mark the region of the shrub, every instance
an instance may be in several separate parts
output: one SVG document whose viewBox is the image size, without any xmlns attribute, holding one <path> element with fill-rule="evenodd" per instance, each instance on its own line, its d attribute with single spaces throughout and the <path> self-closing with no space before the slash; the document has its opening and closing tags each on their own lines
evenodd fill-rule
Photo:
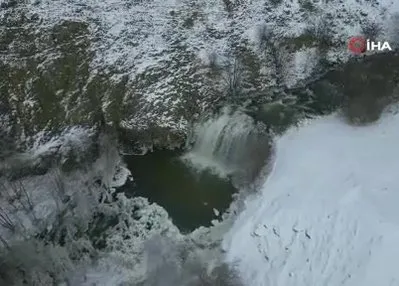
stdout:
<svg viewBox="0 0 399 286">
<path fill-rule="evenodd" d="M 333 37 L 332 34 L 329 24 L 325 17 L 319 17 L 316 19 L 305 29 L 304 34 L 308 34 L 310 35 L 317 40 L 318 45 L 320 49 L 325 49 L 329 48 L 332 44 Z"/>
<path fill-rule="evenodd" d="M 366 22 L 362 24 L 361 28 L 362 30 L 362 34 L 368 39 L 372 40 L 372 41 L 376 40 L 376 39 L 381 32 L 382 30 L 381 26 L 378 23 L 370 21 L 366 21 Z"/>
</svg>

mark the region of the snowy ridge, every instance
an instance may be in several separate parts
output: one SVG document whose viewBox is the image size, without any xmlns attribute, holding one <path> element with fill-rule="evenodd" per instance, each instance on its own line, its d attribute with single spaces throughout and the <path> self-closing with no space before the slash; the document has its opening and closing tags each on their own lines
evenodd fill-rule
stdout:
<svg viewBox="0 0 399 286">
<path fill-rule="evenodd" d="M 387 113 L 375 124 L 364 127 L 353 127 L 347 125 L 335 115 L 315 120 L 299 128 L 292 128 L 276 142 L 276 158 L 273 170 L 265 182 L 259 195 L 246 200 L 246 206 L 225 238 L 224 245 L 229 263 L 235 262 L 245 285 L 262 286 L 290 286 L 343 285 L 347 286 L 370 285 L 398 285 L 399 277 L 396 268 L 399 255 L 397 244 L 399 237 L 399 218 L 396 203 L 399 198 L 397 173 L 399 166 L 399 154 L 396 149 L 399 138 L 399 114 Z"/>
<path fill-rule="evenodd" d="M 139 1 L 133 4 L 129 1 L 119 0 L 95 1 L 91 0 L 81 4 L 77 1 L 70 1 L 66 4 L 62 1 L 43 1 L 33 4 L 26 4 L 30 14 L 37 14 L 44 20 L 43 25 L 53 25 L 65 20 L 87 21 L 91 26 L 93 32 L 99 39 L 94 48 L 96 55 L 95 67 L 103 68 L 111 65 L 133 74 L 140 73 L 151 66 L 158 65 L 162 61 L 167 61 L 173 45 L 176 40 L 184 42 L 188 50 L 195 52 L 202 50 L 224 54 L 228 52 L 231 45 L 239 44 L 244 39 L 256 42 L 256 30 L 259 25 L 267 24 L 278 37 L 290 37 L 299 36 L 310 23 L 316 23 L 322 17 L 328 17 L 334 32 L 334 38 L 344 44 L 331 52 L 343 54 L 344 58 L 348 56 L 345 43 L 348 37 L 361 33 L 360 24 L 366 20 L 371 20 L 389 28 L 389 15 L 399 11 L 399 6 L 397 2 L 391 0 L 369 1 L 313 1 L 314 11 L 307 11 L 301 6 L 300 1 L 281 1 L 281 4 L 274 7 L 267 1 L 240 1 L 234 4 L 230 15 L 222 1 L 202 1 L 198 2 L 169 0 L 165 1 Z M 184 27 L 184 20 L 193 19 L 192 27 Z"/>
</svg>

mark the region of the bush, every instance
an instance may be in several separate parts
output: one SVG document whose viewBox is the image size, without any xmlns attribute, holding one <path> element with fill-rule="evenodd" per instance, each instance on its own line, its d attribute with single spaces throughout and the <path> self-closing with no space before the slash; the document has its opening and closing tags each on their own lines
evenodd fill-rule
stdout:
<svg viewBox="0 0 399 286">
<path fill-rule="evenodd" d="M 399 45 L 399 13 L 394 13 L 391 18 L 390 23 L 390 41 L 392 41 L 393 47 L 394 49 L 398 49 Z"/>
<path fill-rule="evenodd" d="M 242 84 L 243 80 L 244 70 L 243 66 L 239 59 L 235 58 L 233 58 L 233 59 L 225 63 L 224 68 L 223 78 L 225 86 L 225 88 L 227 96 L 234 99 L 240 96 L 242 91 Z"/>
<path fill-rule="evenodd" d="M 263 49 L 272 44 L 273 40 L 272 41 L 273 36 L 272 29 L 268 27 L 266 23 L 259 25 L 256 29 L 256 37 L 260 48 Z"/>
<path fill-rule="evenodd" d="M 283 1 L 284 0 L 269 0 L 270 2 L 273 6 L 277 6 L 281 4 Z"/>
<path fill-rule="evenodd" d="M 314 4 L 311 0 L 299 0 L 299 3 L 301 7 L 302 8 L 306 11 L 308 11 L 312 12 L 316 10 L 316 8 Z"/>
<path fill-rule="evenodd" d="M 72 268 L 72 264 L 65 249 L 58 246 L 54 246 L 50 244 L 46 245 L 39 241 L 34 239 L 32 239 L 17 243 L 6 249 L 2 249 L 0 253 L 0 285 L 26 285 L 39 286 L 54 285 L 65 280 L 67 271 Z"/>
<path fill-rule="evenodd" d="M 218 54 L 217 56 L 216 52 L 209 52 L 211 53 L 207 54 L 207 63 L 210 69 L 216 71 L 218 68 Z"/>
</svg>

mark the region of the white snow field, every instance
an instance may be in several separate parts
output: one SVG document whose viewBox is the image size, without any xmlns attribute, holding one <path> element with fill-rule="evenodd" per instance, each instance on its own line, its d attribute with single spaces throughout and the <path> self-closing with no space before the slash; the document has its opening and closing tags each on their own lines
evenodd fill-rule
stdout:
<svg viewBox="0 0 399 286">
<path fill-rule="evenodd" d="M 247 199 L 245 208 L 225 237 L 223 245 L 228 263 L 235 264 L 244 283 L 249 286 L 369 286 L 388 286 L 399 285 L 399 249 L 398 245 L 399 239 L 399 115 L 392 112 L 385 114 L 376 124 L 360 127 L 350 126 L 334 115 L 312 121 L 298 128 L 293 128 L 277 140 L 274 166 L 258 195 Z"/>
</svg>

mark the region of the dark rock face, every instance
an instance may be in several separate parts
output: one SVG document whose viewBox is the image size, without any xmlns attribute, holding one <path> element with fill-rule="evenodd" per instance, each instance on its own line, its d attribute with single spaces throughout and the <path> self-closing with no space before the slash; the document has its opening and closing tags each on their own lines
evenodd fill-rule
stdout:
<svg viewBox="0 0 399 286">
<path fill-rule="evenodd" d="M 269 130 L 271 130 L 277 133 L 282 133 L 290 126 L 297 121 L 299 117 L 300 111 L 296 106 L 291 104 L 275 103 L 268 104 L 264 104 L 259 107 L 258 111 L 251 115 L 257 120 L 263 122 L 268 125 Z"/>
<path fill-rule="evenodd" d="M 278 92 L 279 96 L 271 102 L 264 103 L 260 102 L 254 102 L 247 113 L 257 120 L 266 124 L 270 130 L 276 133 L 284 132 L 287 128 L 302 118 L 311 115 L 325 115 L 341 109 L 343 117 L 351 124 L 359 125 L 371 123 L 378 120 L 383 110 L 390 104 L 398 100 L 399 96 L 399 52 L 388 52 L 352 59 L 340 68 L 329 71 L 324 76 L 309 83 L 305 86 Z"/>
<path fill-rule="evenodd" d="M 379 118 L 384 108 L 398 97 L 397 91 L 399 80 L 399 57 L 398 53 L 384 53 L 353 60 L 344 65 L 342 69 L 328 73 L 323 80 L 328 84 L 332 84 L 336 89 L 336 93 L 341 95 L 342 100 L 341 104 L 344 115 L 350 123 L 357 124 L 365 124 L 373 122 Z M 318 84 L 313 84 L 314 92 L 317 92 L 317 88 Z"/>
<path fill-rule="evenodd" d="M 121 147 L 123 153 L 130 154 L 139 154 L 156 149 L 173 149 L 180 148 L 184 145 L 186 138 L 186 134 L 181 131 L 171 130 L 168 128 L 163 128 L 158 126 L 154 126 L 143 130 L 138 130 L 130 129 L 119 127 L 117 129 L 117 134 Z"/>
</svg>

